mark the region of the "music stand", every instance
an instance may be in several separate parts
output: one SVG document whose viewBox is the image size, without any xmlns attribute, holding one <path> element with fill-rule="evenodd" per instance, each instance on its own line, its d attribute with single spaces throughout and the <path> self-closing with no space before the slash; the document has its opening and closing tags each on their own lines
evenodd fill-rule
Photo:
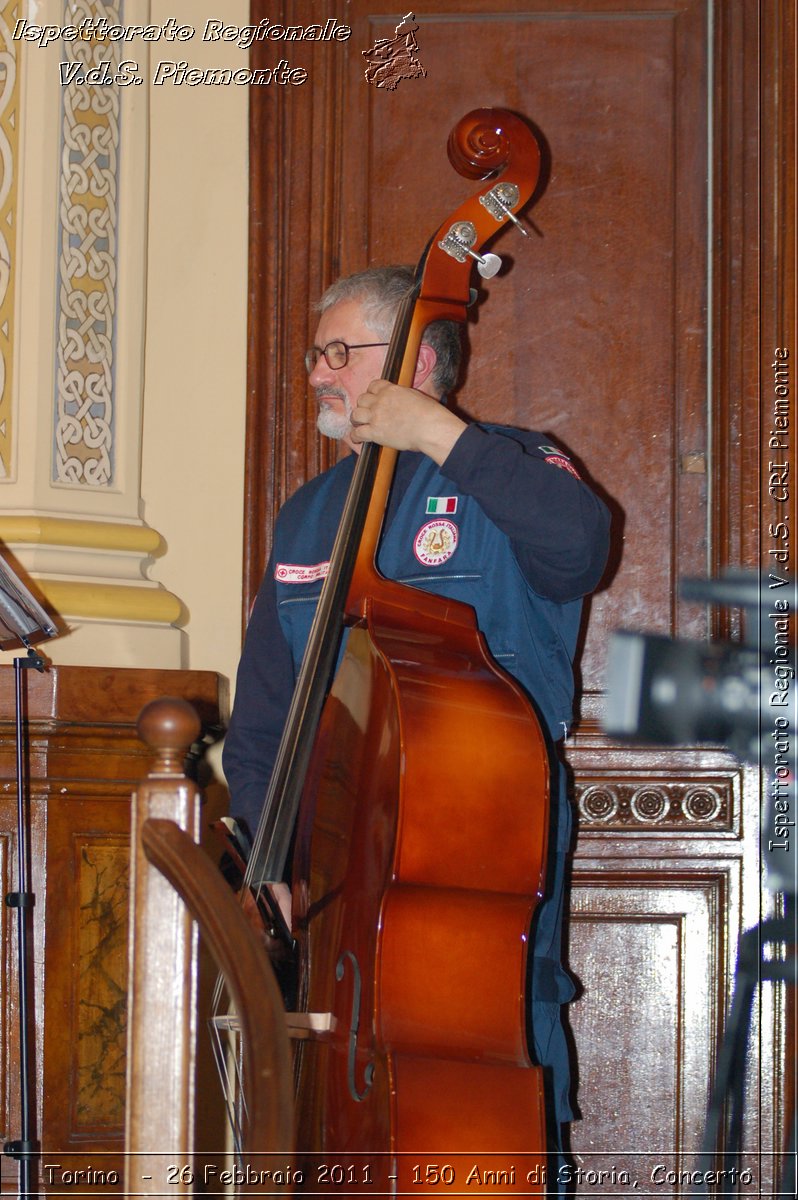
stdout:
<svg viewBox="0 0 798 1200">
<path fill-rule="evenodd" d="M 19 1161 L 19 1198 L 31 1196 L 32 1165 L 37 1145 L 31 1136 L 33 1107 L 30 1094 L 30 1055 L 28 1033 L 28 911 L 34 907 L 35 898 L 28 888 L 29 836 L 29 804 L 26 792 L 25 747 L 23 714 L 22 671 L 27 668 L 45 670 L 45 661 L 33 647 L 33 642 L 58 636 L 58 631 L 51 618 L 0 555 L 0 649 L 10 649 L 21 643 L 27 649 L 27 656 L 14 658 L 15 684 L 18 890 L 5 895 L 5 905 L 17 910 L 18 952 L 20 1106 L 20 1139 L 4 1143 L 3 1153 Z"/>
</svg>

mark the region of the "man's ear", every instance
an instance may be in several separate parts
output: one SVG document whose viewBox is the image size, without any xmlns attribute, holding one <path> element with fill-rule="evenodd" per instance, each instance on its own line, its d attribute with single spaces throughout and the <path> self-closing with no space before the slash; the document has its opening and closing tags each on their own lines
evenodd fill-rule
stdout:
<svg viewBox="0 0 798 1200">
<path fill-rule="evenodd" d="M 434 370 L 437 360 L 437 355 L 433 347 L 426 343 L 422 342 L 419 348 L 417 363 L 412 386 L 417 389 L 421 389 L 424 384 L 429 380 Z"/>
</svg>

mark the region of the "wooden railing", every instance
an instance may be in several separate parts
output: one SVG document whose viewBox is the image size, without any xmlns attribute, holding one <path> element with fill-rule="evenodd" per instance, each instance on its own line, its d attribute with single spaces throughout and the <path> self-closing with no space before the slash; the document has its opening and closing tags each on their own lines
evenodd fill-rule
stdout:
<svg viewBox="0 0 798 1200">
<path fill-rule="evenodd" d="M 191 1169 L 167 1181 L 164 1172 L 174 1162 L 190 1164 L 193 1151 L 197 1017 L 197 929 L 221 971 L 240 1024 L 244 1079 L 249 1080 L 244 1146 L 246 1156 L 269 1152 L 290 1154 L 293 1143 L 293 1108 L 290 1055 L 282 1002 L 267 955 L 216 866 L 198 845 L 199 800 L 196 788 L 182 773 L 186 750 L 199 734 L 199 722 L 191 706 L 180 700 L 166 699 L 147 705 L 139 719 L 139 733 L 153 754 L 152 769 L 133 797 L 129 1004 L 126 1137 L 127 1190 L 142 1195 L 184 1194 L 193 1190 Z M 219 1146 L 224 1142 L 224 1130 L 219 1130 Z"/>
</svg>

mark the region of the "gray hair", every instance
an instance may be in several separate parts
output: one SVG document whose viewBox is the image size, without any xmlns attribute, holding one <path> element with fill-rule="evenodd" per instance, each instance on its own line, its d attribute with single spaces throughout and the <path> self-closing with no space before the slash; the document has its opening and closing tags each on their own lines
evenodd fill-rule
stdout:
<svg viewBox="0 0 798 1200">
<path fill-rule="evenodd" d="M 340 279 L 327 288 L 316 306 L 318 312 L 323 313 L 333 305 L 343 301 L 354 300 L 360 302 L 365 323 L 380 336 L 389 337 L 400 305 L 412 289 L 416 274 L 411 267 L 403 265 L 373 267 Z M 449 320 L 437 320 L 428 325 L 421 340 L 432 347 L 436 354 L 436 363 L 431 376 L 432 383 L 443 394 L 454 388 L 459 371 L 462 352 L 459 323 Z"/>
</svg>

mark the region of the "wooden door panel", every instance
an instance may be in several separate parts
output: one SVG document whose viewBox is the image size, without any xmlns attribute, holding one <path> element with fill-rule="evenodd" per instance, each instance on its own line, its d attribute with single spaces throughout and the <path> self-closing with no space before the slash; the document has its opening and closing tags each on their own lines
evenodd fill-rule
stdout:
<svg viewBox="0 0 798 1200">
<path fill-rule="evenodd" d="M 47 883 L 63 901 L 49 916 L 45 949 L 45 971 L 50 979 L 71 977 L 72 983 L 57 1028 L 47 1028 L 43 1054 L 50 1070 L 44 1079 L 44 1120 L 56 1145 L 66 1150 L 80 1147 L 88 1138 L 117 1139 L 124 1125 L 128 931 L 129 805 L 123 790 L 117 805 L 108 804 L 108 796 L 82 798 L 49 813 L 47 858 L 54 865 Z M 69 1103 L 64 1105 L 64 1081 L 68 1081 Z"/>
<path fill-rule="evenodd" d="M 572 1149 L 594 1166 L 601 1158 L 639 1179 L 642 1188 L 651 1188 L 650 1171 L 655 1162 L 666 1160 L 670 1168 L 682 1169 L 699 1149 L 721 1016 L 718 1005 L 725 968 L 725 919 L 729 887 L 739 888 L 739 881 L 721 871 L 676 874 L 649 860 L 648 870 L 617 861 L 604 863 L 600 874 L 591 875 L 581 868 L 574 875 L 571 906 L 570 957 L 572 967 L 585 990 L 568 1012 L 577 1045 L 591 1045 L 593 1053 L 580 1061 L 580 1093 L 593 1104 L 573 1127 Z M 623 1140 L 619 1140 L 618 1116 L 624 1113 Z"/>
<path fill-rule="evenodd" d="M 509 230 L 495 244 L 509 258 L 507 273 L 483 285 L 486 301 L 470 334 L 472 349 L 467 380 L 457 402 L 476 417 L 539 429 L 565 443 L 612 501 L 626 542 L 610 588 L 594 600 L 581 663 L 583 687 L 590 693 L 602 690 L 608 633 L 620 623 L 671 632 L 677 622 L 673 598 L 678 574 L 706 569 L 706 474 L 681 472 L 684 456 L 706 454 L 706 127 L 688 114 L 707 110 L 703 5 L 692 2 L 669 12 L 580 13 L 578 41 L 574 40 L 574 12 L 422 20 L 419 34 L 432 108 L 445 131 L 474 100 L 516 108 L 532 120 L 544 139 L 547 179 L 530 217 L 541 234 L 525 242 Z M 392 261 L 407 255 L 407 228 L 423 230 L 439 198 L 427 181 L 441 180 L 443 212 L 465 186 L 447 167 L 443 137 L 425 121 L 429 146 L 424 149 L 412 111 L 418 99 L 411 86 L 387 96 L 354 80 L 349 94 L 359 98 L 369 142 L 344 170 L 353 231 L 368 229 L 368 245 L 352 247 L 351 262 L 365 251 L 369 260 Z M 405 164 L 416 156 L 429 165 L 414 189 Z M 698 628 L 702 616 L 693 612 L 681 624 Z M 360 222 L 356 195 L 370 199 Z M 385 36 L 387 27 L 370 22 L 369 33 Z M 395 128 L 408 131 L 395 147 Z"/>
</svg>

